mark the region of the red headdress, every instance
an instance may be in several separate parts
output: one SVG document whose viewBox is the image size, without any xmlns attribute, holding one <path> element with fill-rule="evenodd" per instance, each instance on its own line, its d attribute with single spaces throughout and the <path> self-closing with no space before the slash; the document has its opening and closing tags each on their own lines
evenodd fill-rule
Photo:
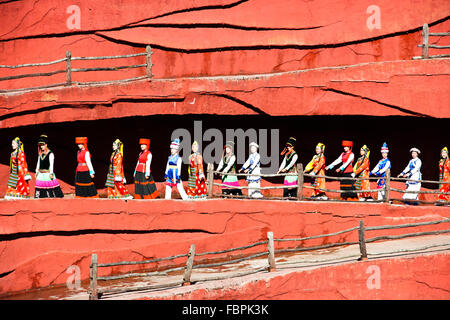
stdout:
<svg viewBox="0 0 450 320">
<path fill-rule="evenodd" d="M 353 146 L 353 142 L 351 141 L 343 140 L 342 142 L 342 146 L 345 147 L 349 147 L 350 149 L 351 150 Z"/>
<path fill-rule="evenodd" d="M 142 138 L 139 139 L 139 144 L 141 145 L 143 144 L 147 146 L 147 150 L 149 149 L 150 141 L 150 139 Z"/>
<path fill-rule="evenodd" d="M 85 150 L 89 149 L 87 147 L 87 139 L 88 141 L 87 137 L 77 137 L 75 138 L 75 142 L 76 144 L 80 144 L 84 145 Z"/>
</svg>

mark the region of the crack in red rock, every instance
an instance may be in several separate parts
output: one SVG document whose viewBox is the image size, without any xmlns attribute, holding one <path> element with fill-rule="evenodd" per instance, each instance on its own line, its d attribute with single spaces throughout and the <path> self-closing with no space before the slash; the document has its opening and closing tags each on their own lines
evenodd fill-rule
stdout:
<svg viewBox="0 0 450 320">
<path fill-rule="evenodd" d="M 343 95 L 345 95 L 358 98 L 376 103 L 383 106 L 398 110 L 411 115 L 425 117 L 432 117 L 432 116 L 425 114 L 409 110 L 402 107 L 397 106 L 380 101 L 377 100 L 369 97 L 359 95 L 348 92 L 331 88 L 324 88 L 326 89 L 321 89 L 319 90 L 327 91 Z"/>
<path fill-rule="evenodd" d="M 450 290 L 444 288 L 432 286 L 430 285 L 424 281 L 415 280 L 415 282 L 422 284 L 428 287 L 428 288 L 437 290 L 441 290 L 447 293 L 450 293 Z"/>
</svg>

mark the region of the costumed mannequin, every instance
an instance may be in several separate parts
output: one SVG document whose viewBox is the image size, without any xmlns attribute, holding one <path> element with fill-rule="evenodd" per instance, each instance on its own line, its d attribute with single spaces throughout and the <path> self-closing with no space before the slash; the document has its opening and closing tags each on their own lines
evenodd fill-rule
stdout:
<svg viewBox="0 0 450 320">
<path fill-rule="evenodd" d="M 297 169 L 296 164 L 298 160 L 298 156 L 295 150 L 294 151 L 296 140 L 294 137 L 290 137 L 281 153 L 282 157 L 284 154 L 284 158 L 277 173 L 277 174 L 284 173 L 297 173 Z M 294 186 L 296 187 L 287 188 L 283 189 L 283 197 L 297 197 L 297 185 L 298 175 L 286 175 L 284 178 L 284 186 Z"/>
<path fill-rule="evenodd" d="M 10 157 L 10 174 L 4 199 L 26 199 L 30 198 L 30 193 L 29 180 L 31 180 L 31 176 L 29 173 L 25 155 L 23 145 L 20 138 L 16 137 L 12 142 L 12 147 L 13 151 Z"/>
<path fill-rule="evenodd" d="M 179 155 L 180 141 L 179 139 L 174 139 L 170 146 L 171 154 L 168 158 L 168 161 L 166 166 L 165 175 L 166 184 L 165 195 L 165 199 L 171 199 L 172 188 L 176 186 L 182 199 L 187 201 L 188 197 L 183 187 L 180 175 L 181 175 L 181 171 L 182 159 Z"/>
<path fill-rule="evenodd" d="M 35 198 L 53 198 L 57 197 L 60 198 L 64 197 L 64 196 L 57 179 L 54 173 L 54 161 L 55 157 L 53 152 L 48 148 L 48 137 L 45 135 L 41 135 L 38 141 L 38 159 L 36 169 Z"/>
<path fill-rule="evenodd" d="M 90 152 L 88 151 L 87 144 L 87 137 L 76 137 L 75 141 L 79 149 L 77 155 L 77 160 L 78 164 L 76 169 L 75 186 L 75 194 L 76 198 L 98 198 L 99 196 L 95 186 L 93 180 L 95 173 L 92 165 Z"/>
<path fill-rule="evenodd" d="M 409 162 L 405 169 L 397 177 L 402 177 L 413 180 L 418 180 L 416 181 L 406 181 L 406 191 L 403 196 L 402 199 L 406 200 L 407 203 L 410 200 L 418 200 L 418 193 L 412 193 L 407 191 L 420 191 L 421 185 L 420 181 L 422 177 L 421 171 L 422 162 L 419 158 L 420 150 L 416 148 L 411 148 L 410 151 L 412 158 Z"/>
<path fill-rule="evenodd" d="M 360 150 L 361 157 L 357 161 L 353 169 L 352 177 L 355 178 L 369 178 L 370 173 L 369 169 L 370 165 L 369 159 L 370 151 L 368 147 L 365 144 Z M 370 190 L 370 181 L 367 179 L 362 180 L 356 180 L 355 185 L 356 189 L 362 191 L 366 190 Z M 369 192 L 361 192 L 363 193 L 358 193 L 358 197 L 360 201 L 373 201 L 373 199 Z"/>
<path fill-rule="evenodd" d="M 222 184 L 229 186 L 230 187 L 222 187 L 222 193 L 226 195 L 241 195 L 242 197 L 242 192 L 239 188 L 240 186 L 238 178 L 235 174 L 237 172 L 236 167 L 236 157 L 233 152 L 234 146 L 234 142 L 228 141 L 225 145 L 223 150 L 222 157 L 217 168 L 217 172 L 222 172 Z"/>
<path fill-rule="evenodd" d="M 112 147 L 113 151 L 110 158 L 110 164 L 108 170 L 107 177 L 105 185 L 107 188 L 107 194 L 108 198 L 113 199 L 130 199 L 134 198 L 130 195 L 126 186 L 126 180 L 123 167 L 123 143 L 117 138 L 113 143 Z"/>
<path fill-rule="evenodd" d="M 189 157 L 189 166 L 188 171 L 189 175 L 188 182 L 188 186 L 186 192 L 189 199 L 195 200 L 202 199 L 206 199 L 207 193 L 206 182 L 206 178 L 204 174 L 203 163 L 203 159 L 201 155 L 198 150 L 199 148 L 198 142 L 194 141 L 192 145 L 192 153 Z"/>
<path fill-rule="evenodd" d="M 352 164 L 354 160 L 354 155 L 352 151 L 353 143 L 352 141 L 348 141 L 344 140 L 342 143 L 342 147 L 344 148 L 344 152 L 332 163 L 326 167 L 326 170 L 333 169 L 337 164 L 342 163 L 342 164 L 335 172 L 342 172 L 342 177 L 351 179 L 344 179 L 340 181 L 340 190 L 345 192 L 341 193 L 341 198 L 345 200 L 349 200 L 358 199 L 356 194 L 351 190 L 354 190 L 354 184 L 351 178 L 351 174 L 353 173 L 353 168 Z"/>
<path fill-rule="evenodd" d="M 304 173 L 308 173 L 312 175 L 316 175 L 323 176 L 325 175 L 325 158 L 324 153 L 325 145 L 322 143 L 318 143 L 315 149 L 316 155 L 314 155 L 312 159 L 305 168 Z M 325 178 L 314 178 L 312 185 L 314 188 L 312 198 L 322 200 L 328 200 L 328 198 L 323 190 L 319 189 L 325 189 L 326 185 L 324 184 L 326 183 Z"/>
<path fill-rule="evenodd" d="M 383 143 L 381 150 L 382 158 L 373 169 L 370 174 L 372 175 L 376 175 L 378 177 L 386 177 L 386 171 L 391 168 L 391 163 L 389 159 L 388 158 L 388 154 L 389 150 L 386 143 Z M 378 192 L 378 200 L 384 200 L 385 196 L 385 190 L 383 189 L 385 186 L 385 179 L 378 179 L 377 182 L 377 189 L 381 189 Z"/>
<path fill-rule="evenodd" d="M 139 142 L 141 150 L 142 150 L 139 155 L 137 164 L 134 172 L 135 196 L 136 199 L 153 199 L 159 196 L 159 193 L 156 187 L 155 181 L 152 176 L 150 166 L 151 166 L 152 156 L 151 152 L 149 151 L 150 139 L 141 138 Z"/>
<path fill-rule="evenodd" d="M 448 150 L 445 146 L 441 151 L 441 158 L 439 162 L 439 171 L 440 169 L 439 180 L 441 182 L 450 182 L 450 162 L 448 154 Z M 440 192 L 445 193 L 449 193 L 450 191 L 450 184 L 441 184 L 440 187 Z M 439 194 L 438 199 L 438 201 L 450 201 L 450 195 Z"/>
<path fill-rule="evenodd" d="M 261 179 L 260 172 L 260 156 L 257 150 L 259 147 L 255 142 L 251 142 L 249 146 L 250 148 L 250 155 L 248 159 L 239 171 L 240 172 L 251 173 L 255 175 L 249 175 L 246 179 L 250 188 L 248 190 L 248 196 L 254 198 L 264 198 L 260 191 L 260 183 Z"/>
</svg>

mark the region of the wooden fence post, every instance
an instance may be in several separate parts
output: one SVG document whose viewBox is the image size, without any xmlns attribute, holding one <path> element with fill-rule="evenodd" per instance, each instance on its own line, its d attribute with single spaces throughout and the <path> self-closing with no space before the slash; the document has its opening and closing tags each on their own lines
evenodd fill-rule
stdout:
<svg viewBox="0 0 450 320">
<path fill-rule="evenodd" d="M 66 51 L 66 85 L 70 85 L 72 84 L 71 77 L 71 53 L 70 51 Z"/>
<path fill-rule="evenodd" d="M 364 232 L 364 225 L 363 220 L 360 220 L 360 226 L 358 230 L 359 238 L 359 244 L 361 256 L 358 260 L 362 261 L 367 260 L 367 255 L 365 239 Z"/>
<path fill-rule="evenodd" d="M 212 198 L 213 196 L 213 191 L 214 175 L 213 170 L 214 172 L 214 167 L 212 163 L 208 163 L 207 168 L 207 196 L 208 198 Z"/>
<path fill-rule="evenodd" d="M 90 274 L 90 287 L 89 300 L 98 300 L 97 280 L 97 254 L 93 254 L 91 255 Z"/>
<path fill-rule="evenodd" d="M 276 271 L 275 259 L 274 254 L 274 245 L 273 232 L 267 232 L 268 246 L 268 257 L 269 267 L 268 271 L 271 272 Z"/>
<path fill-rule="evenodd" d="M 298 163 L 300 164 L 297 164 L 298 182 L 297 193 L 297 197 L 299 201 L 303 200 L 303 188 L 304 178 L 303 171 L 303 167 L 302 163 Z"/>
<path fill-rule="evenodd" d="M 391 176 L 390 169 L 387 169 L 386 171 L 385 188 L 385 197 L 384 202 L 389 203 L 390 201 L 390 182 Z"/>
<path fill-rule="evenodd" d="M 428 51 L 429 47 L 429 29 L 428 24 L 424 24 L 423 27 L 422 36 L 423 40 L 422 45 L 422 58 L 424 59 L 428 59 L 429 55 Z"/>
<path fill-rule="evenodd" d="M 150 45 L 147 45 L 146 48 L 146 62 L 147 66 L 146 69 L 147 77 L 151 78 L 153 77 L 152 70 L 152 66 L 153 66 L 151 58 L 153 53 L 152 53 Z"/>
<path fill-rule="evenodd" d="M 195 253 L 195 244 L 192 244 L 189 251 L 187 260 L 186 267 L 183 279 L 183 284 L 181 285 L 185 286 L 190 285 L 190 280 L 193 266 Z"/>
</svg>

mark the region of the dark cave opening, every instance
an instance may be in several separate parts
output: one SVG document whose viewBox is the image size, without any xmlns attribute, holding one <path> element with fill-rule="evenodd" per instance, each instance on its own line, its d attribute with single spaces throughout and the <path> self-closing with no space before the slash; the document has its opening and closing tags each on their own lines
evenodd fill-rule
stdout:
<svg viewBox="0 0 450 320">
<path fill-rule="evenodd" d="M 0 163 L 8 166 L 11 149 L 11 140 L 17 136 L 23 141 L 29 169 L 34 172 L 37 160 L 37 138 L 44 133 L 49 136 L 49 147 L 55 154 L 55 172 L 57 177 L 67 183 L 74 185 L 77 146 L 75 144 L 75 136 L 87 136 L 96 175 L 94 180 L 97 188 L 104 188 L 112 143 L 117 137 L 124 142 L 124 167 L 128 184 L 133 182 L 132 177 L 140 149 L 138 143 L 139 137 L 151 138 L 150 150 L 153 155 L 151 170 L 155 181 L 163 181 L 164 174 L 172 132 L 176 129 L 184 129 L 192 135 L 192 140 L 187 142 L 186 147 L 199 135 L 195 136 L 194 121 L 201 124 L 201 136 L 203 140 L 203 151 L 209 150 L 210 154 L 214 155 L 215 167 L 217 167 L 227 130 L 235 131 L 240 128 L 245 131 L 254 129 L 260 139 L 261 129 L 267 129 L 268 136 L 267 141 L 267 148 L 272 148 L 275 140 L 278 144 L 273 151 L 260 150 L 261 154 L 266 154 L 272 165 L 270 172 L 275 173 L 278 165 L 282 160 L 280 153 L 290 135 L 296 137 L 299 160 L 305 166 L 312 158 L 316 144 L 320 141 L 326 145 L 325 153 L 328 164 L 335 160 L 341 152 L 341 140 L 353 140 L 355 157 L 359 157 L 359 150 L 365 143 L 371 150 L 370 160 L 372 169 L 381 157 L 380 150 L 382 143 L 386 141 L 390 150 L 389 157 L 392 164 L 392 175 L 396 177 L 404 168 L 410 159 L 409 149 L 413 147 L 419 148 L 421 152 L 423 180 L 438 180 L 440 150 L 447 145 L 450 120 L 446 119 L 415 117 L 328 116 L 300 116 L 278 117 L 260 115 L 254 116 L 182 115 L 159 115 L 155 116 L 135 117 L 115 119 L 44 124 L 14 128 L 2 129 L 2 141 Z M 242 154 L 243 149 L 235 150 L 238 157 L 238 168 L 248 156 L 248 137 L 245 141 L 245 154 Z M 182 179 L 187 180 L 187 165 L 183 165 Z M 211 152 L 212 143 L 220 144 L 220 148 Z M 437 188 L 437 185 L 426 185 L 431 188 Z M 274 178 L 274 182 L 281 180 Z"/>
</svg>

